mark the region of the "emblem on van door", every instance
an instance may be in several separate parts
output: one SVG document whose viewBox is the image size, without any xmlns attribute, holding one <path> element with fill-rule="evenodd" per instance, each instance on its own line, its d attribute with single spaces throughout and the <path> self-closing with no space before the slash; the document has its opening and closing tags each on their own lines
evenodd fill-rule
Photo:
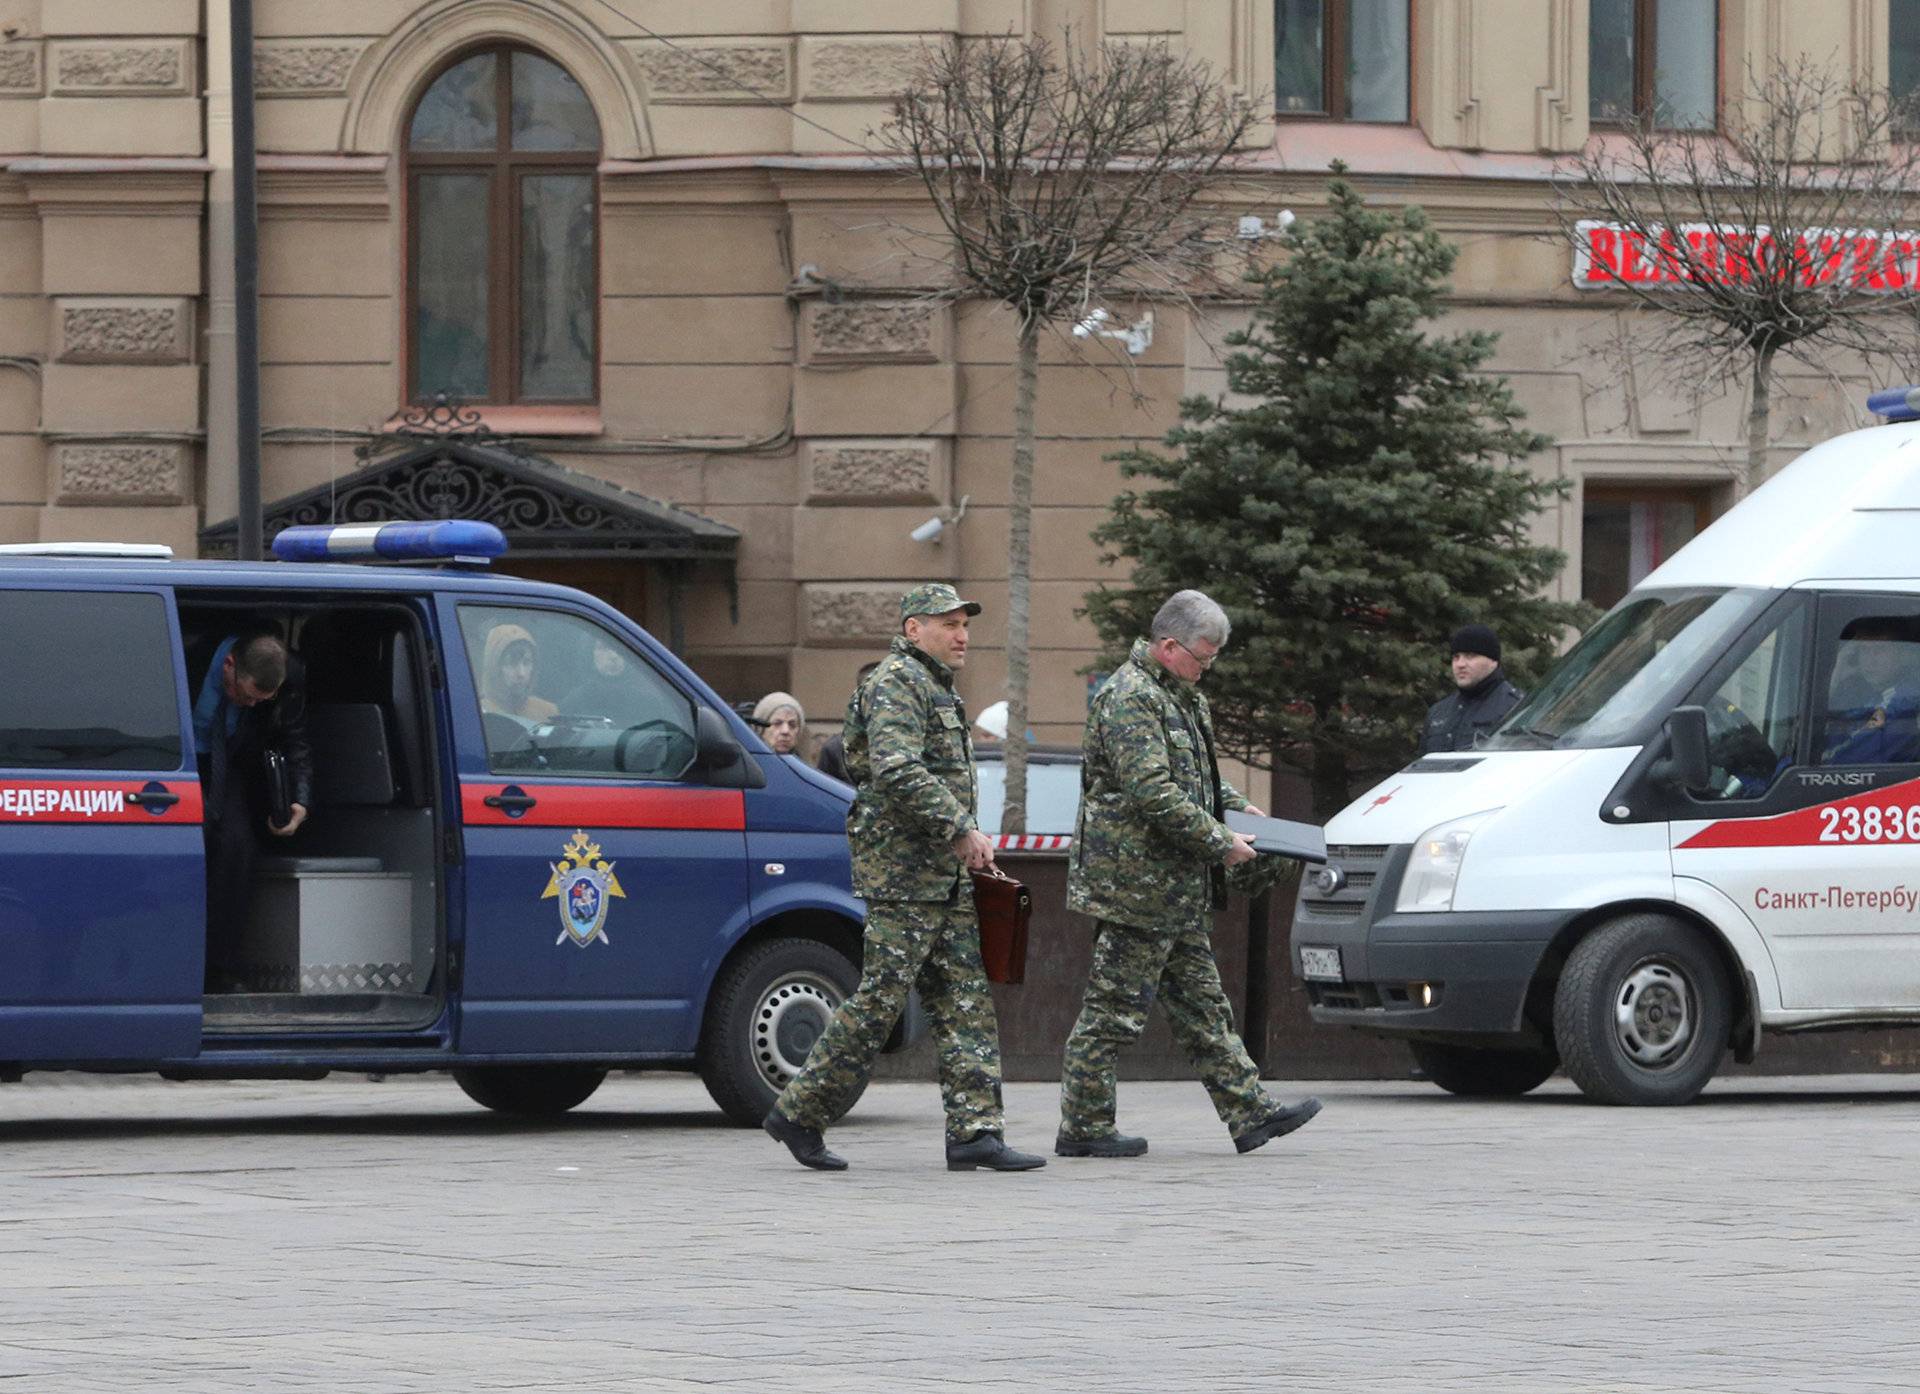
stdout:
<svg viewBox="0 0 1920 1394">
<path fill-rule="evenodd" d="M 604 929 L 610 898 L 625 898 L 625 893 L 613 873 L 615 864 L 600 858 L 601 845 L 590 842 L 584 831 L 577 831 L 564 847 L 561 860 L 549 865 L 552 875 L 541 899 L 557 898 L 562 929 L 555 945 L 571 940 L 582 949 L 592 942 L 610 943 Z"/>
</svg>

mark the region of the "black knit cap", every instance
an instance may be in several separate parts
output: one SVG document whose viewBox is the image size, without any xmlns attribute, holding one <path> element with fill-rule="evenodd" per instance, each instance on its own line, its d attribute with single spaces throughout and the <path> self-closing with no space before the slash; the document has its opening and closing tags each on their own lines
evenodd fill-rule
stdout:
<svg viewBox="0 0 1920 1394">
<path fill-rule="evenodd" d="M 1469 653 L 1485 656 L 1497 662 L 1501 660 L 1501 646 L 1499 638 L 1490 627 L 1480 624 L 1468 624 L 1452 634 L 1450 654 Z"/>
</svg>

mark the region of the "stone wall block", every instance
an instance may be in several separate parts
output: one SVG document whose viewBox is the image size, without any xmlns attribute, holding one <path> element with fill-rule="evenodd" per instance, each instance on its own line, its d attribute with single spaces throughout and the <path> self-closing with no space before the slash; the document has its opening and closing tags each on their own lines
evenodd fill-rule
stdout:
<svg viewBox="0 0 1920 1394">
<path fill-rule="evenodd" d="M 917 37 L 896 37 L 879 39 L 804 40 L 802 94 L 808 101 L 866 101 L 903 94 L 917 65 L 926 57 L 929 40 Z"/>
<path fill-rule="evenodd" d="M 363 42 L 296 41 L 257 44 L 255 50 L 255 92 L 277 96 L 336 95 L 345 93 L 352 68 L 369 45 Z"/>
<path fill-rule="evenodd" d="M 815 583 L 801 587 L 802 629 L 806 642 L 821 645 L 883 647 L 899 629 L 899 606 L 902 587 L 895 583 L 872 585 Z"/>
<path fill-rule="evenodd" d="M 810 302 L 803 312 L 805 354 L 807 362 L 881 361 L 894 362 L 936 362 L 945 356 L 948 314 L 944 308 L 924 301 L 857 300 L 838 303 Z"/>
<path fill-rule="evenodd" d="M 40 45 L 24 40 L 13 40 L 0 47 L 0 97 L 25 96 L 36 96 L 40 93 L 42 82 Z"/>
<path fill-rule="evenodd" d="M 178 504 L 186 501 L 190 477 L 188 447 L 182 443 L 70 441 L 57 444 L 52 452 L 54 496 L 57 504 Z"/>
<path fill-rule="evenodd" d="M 939 503 L 945 497 L 948 472 L 946 442 L 932 439 L 813 440 L 805 445 L 809 504 L 897 502 Z"/>
<path fill-rule="evenodd" d="M 113 40 L 61 41 L 50 44 L 51 93 L 56 96 L 112 95 L 192 96 L 197 91 L 192 39 L 151 41 Z"/>
<path fill-rule="evenodd" d="M 760 100 L 787 101 L 793 97 L 793 68 L 791 43 L 783 41 L 743 41 L 735 42 L 681 43 L 671 47 L 652 44 L 633 45 L 650 101 L 677 103 L 752 103 Z"/>
<path fill-rule="evenodd" d="M 183 298 L 122 298 L 74 297 L 55 301 L 54 360 L 69 363 L 186 363 L 192 358 L 193 302 Z"/>
</svg>

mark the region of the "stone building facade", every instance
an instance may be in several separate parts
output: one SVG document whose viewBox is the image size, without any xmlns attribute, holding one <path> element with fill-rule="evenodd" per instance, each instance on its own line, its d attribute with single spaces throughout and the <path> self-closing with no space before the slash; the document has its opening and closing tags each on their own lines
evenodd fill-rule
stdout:
<svg viewBox="0 0 1920 1394">
<path fill-rule="evenodd" d="M 1313 213 L 1325 165 L 1340 158 L 1378 201 L 1422 204 L 1461 246 L 1454 320 L 1501 332 L 1499 358 L 1535 424 L 1558 442 L 1529 465 L 1575 486 L 1537 530 L 1570 555 L 1559 590 L 1605 600 L 1728 502 L 1743 440 L 1737 394 L 1696 402 L 1648 371 L 1614 372 L 1593 350 L 1613 319 L 1604 296 L 1573 290 L 1567 253 L 1546 240 L 1554 159 L 1584 145 L 1602 115 L 1668 81 L 1711 105 L 1747 67 L 1806 54 L 1881 81 L 1904 74 L 1905 0 L 333 0 L 255 0 L 265 500 L 330 491 L 363 466 L 354 448 L 440 385 L 478 401 L 486 424 L 555 466 L 735 530 L 730 557 L 602 548 L 521 562 L 524 569 L 598 590 L 683 646 L 731 699 L 787 686 L 830 727 L 860 663 L 886 640 L 904 581 L 943 576 L 988 604 L 963 686 L 976 709 L 999 695 L 1012 397 L 1012 327 L 989 307 L 928 308 L 910 293 L 927 275 L 892 246 L 886 225 L 915 215 L 911 190 L 864 152 L 920 46 L 1012 30 L 1174 40 L 1280 108 L 1253 150 L 1263 187 L 1232 214 Z M 231 374 L 225 0 L 0 0 L 0 541 L 140 538 L 192 553 L 233 509 Z M 1049 345 L 1042 375 L 1035 545 L 1036 729 L 1044 740 L 1078 736 L 1093 636 L 1074 608 L 1105 573 L 1089 537 L 1119 479 L 1105 453 L 1166 431 L 1182 394 L 1223 390 L 1217 343 L 1245 308 L 1223 305 L 1199 322 L 1159 307 L 1151 346 L 1131 359 L 1110 343 Z M 1862 420 L 1862 382 L 1845 373 L 1788 382 L 1776 440 L 1781 456 Z M 908 537 L 933 516 L 948 520 L 938 541 Z"/>
</svg>

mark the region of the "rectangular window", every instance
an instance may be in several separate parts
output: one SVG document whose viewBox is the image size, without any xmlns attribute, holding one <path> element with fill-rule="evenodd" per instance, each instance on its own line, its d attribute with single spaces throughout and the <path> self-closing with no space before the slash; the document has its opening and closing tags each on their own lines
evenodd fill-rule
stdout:
<svg viewBox="0 0 1920 1394">
<path fill-rule="evenodd" d="M 1890 0 L 1890 20 L 1889 85 L 1891 96 L 1896 102 L 1911 103 L 1920 102 L 1920 0 Z M 1920 112 L 1909 111 L 1901 124 L 1911 129 L 1920 124 L 1916 119 Z"/>
<path fill-rule="evenodd" d="M 173 772 L 181 767 L 180 715 L 172 641 L 164 602 L 158 594 L 0 590 L 0 670 L 12 675 L 0 688 L 0 767 L 19 769 L 71 769 Z"/>
<path fill-rule="evenodd" d="M 519 347 L 521 396 L 528 401 L 591 401 L 594 396 L 594 304 L 596 269 L 593 261 L 595 209 L 594 174 L 532 174 L 521 176 Z"/>
<path fill-rule="evenodd" d="M 463 605 L 458 612 L 471 670 L 476 684 L 492 772 L 673 780 L 685 775 L 696 757 L 695 706 L 623 640 L 590 620 L 564 613 L 531 608 Z"/>
<path fill-rule="evenodd" d="M 1708 490 L 1639 488 L 1588 484 L 1586 489 L 1582 520 L 1582 598 L 1602 609 L 1608 609 L 1708 524 L 1712 515 Z"/>
<path fill-rule="evenodd" d="M 1908 597 L 1828 597 L 1823 607 L 1821 654 L 1814 691 L 1825 699 L 1814 763 L 1826 765 L 1879 765 L 1920 763 L 1920 604 Z"/>
<path fill-rule="evenodd" d="M 1749 652 L 1701 704 L 1707 713 L 1711 778 L 1705 797 L 1728 800 L 1760 798 L 1795 760 L 1800 733 L 1803 683 L 1811 628 L 1808 604 L 1796 603 L 1751 644 Z"/>
<path fill-rule="evenodd" d="M 453 400 L 487 400 L 490 386 L 489 359 L 490 182 L 486 173 L 421 173 L 415 183 L 417 285 L 415 291 L 414 398 L 421 401 L 443 391 Z"/>
<path fill-rule="evenodd" d="M 1284 116 L 1314 116 L 1377 123 L 1404 123 L 1409 120 L 1410 18 L 1408 0 L 1275 0 L 1275 87 L 1277 112 Z"/>
<path fill-rule="evenodd" d="M 1590 119 L 1597 124 L 1621 125 L 1650 117 L 1662 129 L 1709 130 L 1716 126 L 1719 82 L 1719 0 L 1589 0 L 1589 69 Z"/>
</svg>

